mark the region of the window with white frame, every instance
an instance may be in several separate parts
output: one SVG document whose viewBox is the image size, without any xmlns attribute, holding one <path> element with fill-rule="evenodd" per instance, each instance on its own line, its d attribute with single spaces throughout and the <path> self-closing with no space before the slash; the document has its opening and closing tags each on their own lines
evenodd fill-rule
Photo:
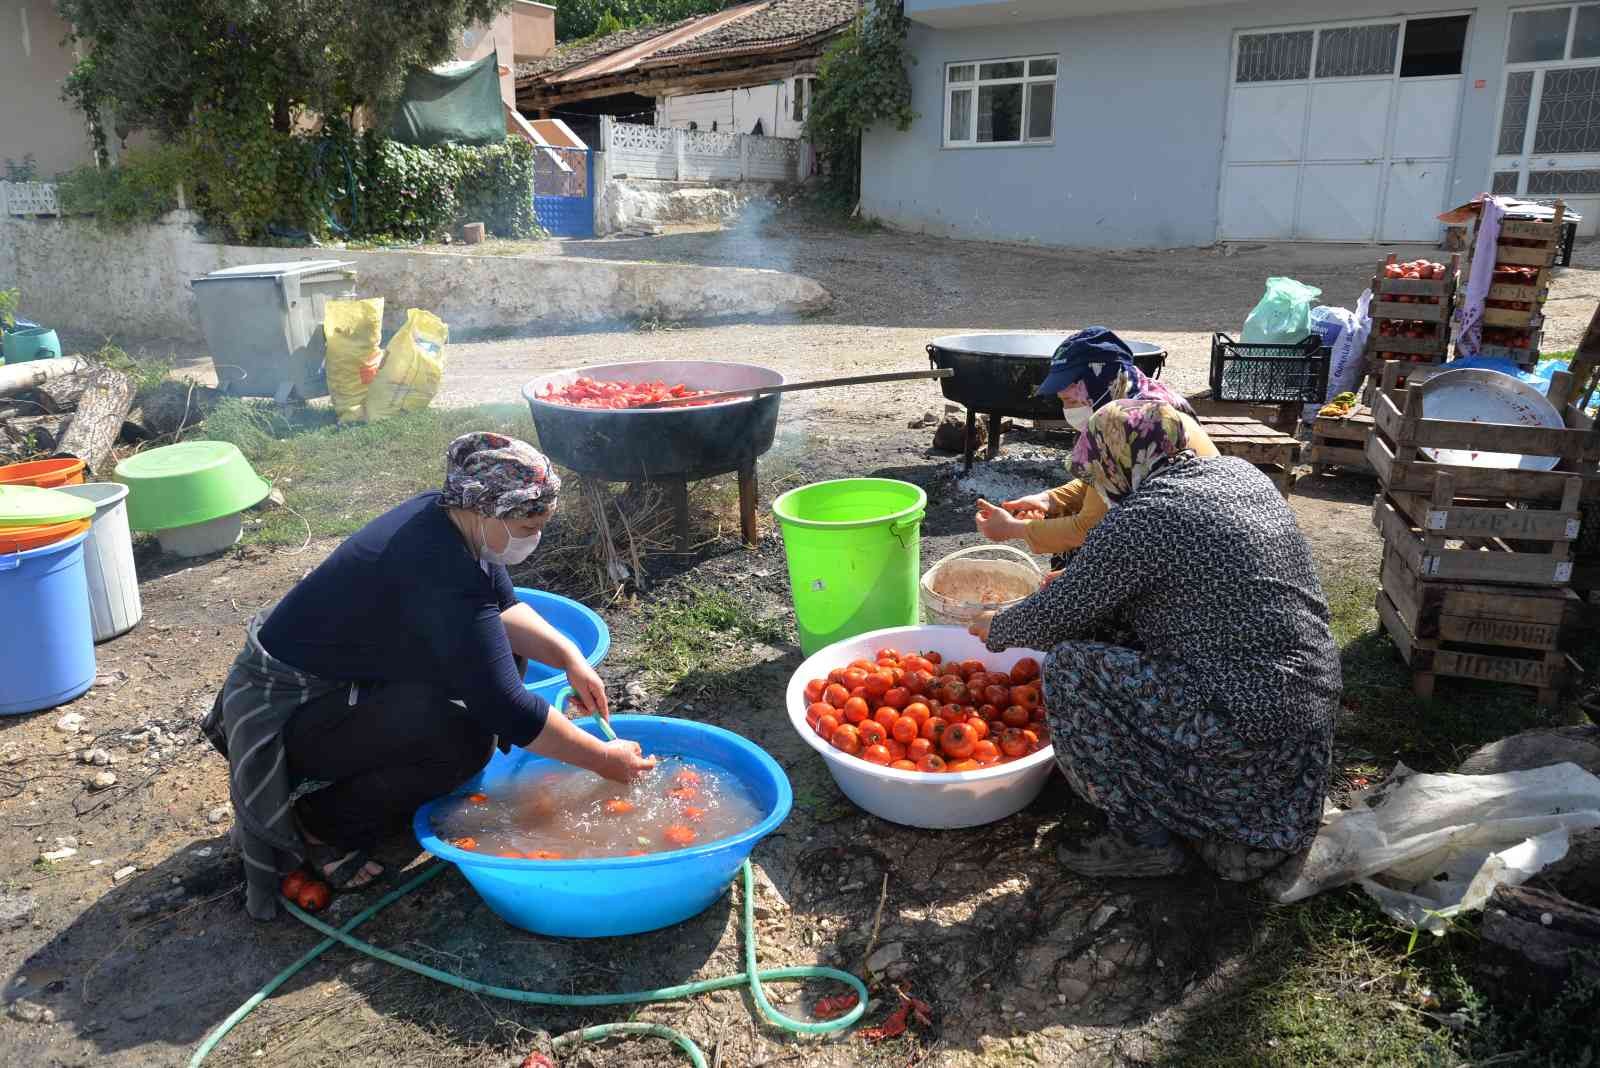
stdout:
<svg viewBox="0 0 1600 1068">
<path fill-rule="evenodd" d="M 1057 56 L 1046 56 L 968 62 L 947 64 L 944 139 L 945 146 L 970 146 L 1037 144 L 1052 143 L 1057 64 Z"/>
</svg>

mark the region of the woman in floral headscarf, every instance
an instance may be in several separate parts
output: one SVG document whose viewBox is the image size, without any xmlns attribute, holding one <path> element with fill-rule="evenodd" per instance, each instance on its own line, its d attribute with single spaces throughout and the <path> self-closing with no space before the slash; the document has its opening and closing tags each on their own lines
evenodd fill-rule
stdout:
<svg viewBox="0 0 1600 1068">
<path fill-rule="evenodd" d="M 1131 347 L 1113 332 L 1097 325 L 1066 338 L 1056 350 L 1046 377 L 1036 391 L 1036 396 L 1058 395 L 1066 421 L 1081 433 L 1096 410 L 1111 402 L 1121 400 L 1150 400 L 1166 403 L 1184 415 L 1188 446 L 1200 457 L 1217 456 L 1217 451 L 1200 427 L 1188 402 L 1165 384 L 1147 377 L 1134 363 Z M 1007 501 L 998 506 L 979 499 L 975 523 L 979 532 L 992 541 L 1023 540 L 1033 552 L 1052 555 L 1052 568 L 1062 567 L 1066 554 L 1074 552 L 1105 514 L 1105 502 L 1090 492 L 1080 478 L 1056 488 Z"/>
<path fill-rule="evenodd" d="M 1107 816 L 1104 834 L 1060 847 L 1063 866 L 1084 875 L 1154 876 L 1172 873 L 1186 865 L 1185 843 L 1224 879 L 1255 879 L 1310 845 L 1320 820 L 1331 758 L 1332 725 L 1342 689 L 1339 657 L 1328 627 L 1329 614 L 1307 544 L 1280 493 L 1252 464 L 1236 458 L 1197 459 L 1180 412 L 1163 403 L 1123 401 L 1107 405 L 1091 418 L 1073 458 L 1074 471 L 1109 508 L 1058 578 L 1019 605 L 976 621 L 971 629 L 995 651 L 1023 646 L 1049 651 L 1043 667 L 1044 694 L 1056 759 L 1075 791 Z M 1130 621 L 1139 649 L 1084 639 L 1119 616 Z"/>
<path fill-rule="evenodd" d="M 515 596 L 507 568 L 530 555 L 556 508 L 561 482 L 546 458 L 523 441 L 481 431 L 456 438 L 448 447 L 443 491 L 422 493 L 379 517 L 351 536 L 272 608 L 251 621 L 245 643 L 203 728 L 230 763 L 230 788 L 247 879 L 247 908 L 258 919 L 273 917 L 279 877 L 309 860 L 337 889 L 355 889 L 384 874 L 368 857 L 383 831 L 405 825 L 418 806 L 457 787 L 483 767 L 494 747 L 518 746 L 626 782 L 651 766 L 635 742 L 595 740 L 522 686 L 522 664 L 529 659 L 563 668 L 585 712 L 607 715 L 605 687 L 576 647 Z"/>
</svg>

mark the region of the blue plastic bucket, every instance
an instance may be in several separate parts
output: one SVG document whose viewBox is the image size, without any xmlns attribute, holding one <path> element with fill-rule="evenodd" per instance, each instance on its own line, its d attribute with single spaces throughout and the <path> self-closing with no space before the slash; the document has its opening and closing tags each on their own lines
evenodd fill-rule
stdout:
<svg viewBox="0 0 1600 1068">
<path fill-rule="evenodd" d="M 83 550 L 87 531 L 64 540 L 20 553 L 0 554 L 0 716 L 29 712 L 68 702 L 90 689 L 96 673 L 93 632 Z"/>
<path fill-rule="evenodd" d="M 598 666 L 609 651 L 610 641 L 609 628 L 600 616 L 577 601 L 551 593 L 527 588 L 515 588 L 515 595 L 560 632 L 574 642 L 591 667 Z M 531 660 L 524 675 L 525 688 L 554 704 L 558 693 L 568 683 L 563 670 Z"/>
<path fill-rule="evenodd" d="M 742 834 L 680 850 L 643 856 L 545 861 L 501 857 L 458 849 L 436 836 L 430 823 L 433 810 L 452 796 L 427 803 L 414 815 L 414 832 L 423 849 L 456 865 L 494 913 L 513 926 L 539 934 L 569 937 L 605 937 L 640 933 L 681 922 L 708 908 L 722 895 L 756 844 L 780 825 L 792 807 L 792 789 L 782 769 L 767 753 L 742 737 L 718 727 L 680 719 L 639 715 L 616 715 L 610 720 L 619 737 L 637 741 L 647 754 L 680 756 L 715 766 L 741 781 L 765 818 Z M 487 767 L 453 796 L 491 792 L 517 776 L 547 771 L 555 762 L 517 748 L 509 754 L 495 752 Z M 592 718 L 576 722 L 580 728 L 600 738 L 598 724 Z"/>
<path fill-rule="evenodd" d="M 55 330 L 35 326 L 23 327 L 19 323 L 18 327 L 6 332 L 0 344 L 0 350 L 5 362 L 12 364 L 62 356 L 61 346 Z"/>
</svg>

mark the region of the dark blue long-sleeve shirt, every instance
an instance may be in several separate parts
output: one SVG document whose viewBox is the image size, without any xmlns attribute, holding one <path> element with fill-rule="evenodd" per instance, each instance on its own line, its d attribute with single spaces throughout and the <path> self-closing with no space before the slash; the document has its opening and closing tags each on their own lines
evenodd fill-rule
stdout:
<svg viewBox="0 0 1600 1068">
<path fill-rule="evenodd" d="M 525 745 L 541 732 L 550 709 L 547 702 L 523 688 L 500 614 L 516 603 L 510 576 L 502 564 L 480 565 L 438 501 L 438 492 L 422 493 L 372 521 L 348 539 L 282 599 L 258 633 L 262 646 L 276 659 L 321 678 L 352 683 L 376 681 L 428 683 L 458 701 L 504 744 Z"/>
</svg>

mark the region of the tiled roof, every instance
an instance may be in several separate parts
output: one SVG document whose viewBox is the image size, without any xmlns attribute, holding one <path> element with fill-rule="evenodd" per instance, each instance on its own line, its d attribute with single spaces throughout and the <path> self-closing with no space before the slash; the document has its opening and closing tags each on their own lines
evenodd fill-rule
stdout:
<svg viewBox="0 0 1600 1068">
<path fill-rule="evenodd" d="M 684 55 L 724 49 L 783 43 L 814 36 L 844 25 L 856 15 L 857 0 L 772 0 L 759 9 L 744 17 L 657 53 L 651 58 Z"/>
<path fill-rule="evenodd" d="M 556 72 L 631 46 L 686 25 L 695 20 L 691 18 L 664 26 L 656 25 L 627 29 L 601 37 L 593 37 L 557 45 L 556 50 L 549 55 L 515 65 L 516 78 L 521 79 Z"/>
<path fill-rule="evenodd" d="M 518 82 L 541 81 L 570 71 L 579 79 L 641 66 L 662 67 L 674 60 L 726 51 L 745 52 L 785 46 L 839 29 L 856 16 L 857 0 L 759 0 L 748 4 L 662 26 L 640 27 L 559 46 L 551 55 L 517 65 L 516 75 Z M 629 56 L 618 56 L 615 66 L 597 61 L 628 50 Z M 663 39 L 659 48 L 653 50 L 648 43 L 657 36 Z M 576 68 L 594 63 L 595 70 L 578 72 Z"/>
</svg>

